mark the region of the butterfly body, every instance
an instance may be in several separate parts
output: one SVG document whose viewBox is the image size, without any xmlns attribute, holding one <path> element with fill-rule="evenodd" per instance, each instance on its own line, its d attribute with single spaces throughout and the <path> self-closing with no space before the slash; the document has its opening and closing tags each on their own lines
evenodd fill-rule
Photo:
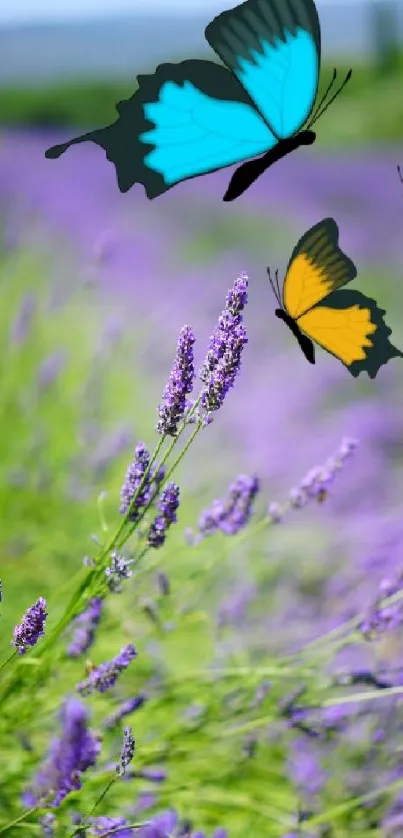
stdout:
<svg viewBox="0 0 403 838">
<path fill-rule="evenodd" d="M 258 159 L 247 161 L 238 168 L 233 175 L 223 199 L 226 202 L 234 200 L 246 191 L 270 166 L 301 146 L 305 146 L 312 145 L 316 139 L 316 133 L 310 130 L 304 130 L 289 138 L 280 141 L 271 149 Z"/>
<path fill-rule="evenodd" d="M 344 286 L 356 277 L 357 271 L 353 261 L 339 248 L 339 229 L 333 218 L 325 218 L 304 234 L 294 249 L 287 268 L 281 297 L 277 275 L 274 283 L 268 270 L 269 278 L 279 306 L 275 313 L 289 328 L 296 338 L 306 358 L 311 364 L 315 363 L 314 343 L 319 345 L 343 363 L 354 378 L 365 371 L 371 378 L 375 378 L 380 368 L 394 357 L 403 357 L 403 353 L 388 340 L 391 332 L 383 320 L 384 311 L 378 307 L 376 301 L 355 290 L 344 290 Z"/>
<path fill-rule="evenodd" d="M 315 364 L 315 354 L 314 345 L 310 339 L 300 330 L 297 323 L 284 309 L 280 308 L 275 310 L 275 315 L 284 322 L 285 322 L 297 340 L 305 357 L 311 364 Z"/>
<path fill-rule="evenodd" d="M 310 130 L 335 79 L 335 75 L 322 101 L 313 114 L 320 74 L 321 40 L 319 20 L 314 0 L 247 0 L 238 6 L 217 16 L 205 29 L 206 40 L 224 64 L 192 59 L 177 64 L 167 63 L 160 65 L 152 75 L 138 75 L 138 89 L 131 98 L 117 104 L 118 118 L 112 125 L 87 133 L 47 150 L 46 157 L 57 158 L 72 145 L 90 141 L 103 148 L 107 157 L 115 166 L 119 189 L 125 193 L 136 183 L 143 183 L 148 199 L 157 197 L 184 180 L 208 174 L 235 164 L 241 164 L 234 174 L 224 198 L 228 202 L 238 197 L 270 166 L 301 146 L 313 144 L 316 135 Z"/>
</svg>

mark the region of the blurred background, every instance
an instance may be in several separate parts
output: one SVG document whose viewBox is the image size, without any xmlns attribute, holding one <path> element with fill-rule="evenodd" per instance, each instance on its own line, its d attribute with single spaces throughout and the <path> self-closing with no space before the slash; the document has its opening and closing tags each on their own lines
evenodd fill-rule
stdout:
<svg viewBox="0 0 403 838">
<path fill-rule="evenodd" d="M 374 379 L 353 379 L 339 362 L 318 349 L 316 367 L 308 364 L 284 325 L 273 316 L 275 304 L 267 279 L 266 265 L 283 273 L 296 240 L 313 224 L 330 214 L 338 221 L 341 246 L 358 266 L 357 288 L 375 298 L 385 311 L 395 345 L 403 347 L 403 189 L 396 166 L 403 163 L 403 0 L 317 0 L 323 35 L 321 91 L 336 65 L 341 76 L 352 66 L 352 81 L 318 124 L 318 143 L 278 163 L 234 204 L 221 203 L 232 169 L 184 183 L 150 203 L 139 186 L 122 195 L 117 188 L 114 169 L 97 146 L 77 146 L 56 162 L 44 159 L 45 149 L 82 129 L 104 126 L 116 119 L 115 103 L 134 93 L 137 73 L 152 72 L 160 61 L 213 56 L 204 40 L 205 25 L 231 1 L 158 3 L 154 0 L 17 0 L 0 8 L 0 200 L 3 398 L 2 423 L 2 488 L 6 523 L 2 530 L 2 574 L 11 599 L 27 602 L 61 582 L 88 547 L 89 535 L 97 525 L 96 496 L 103 489 L 109 490 L 111 510 L 116 510 L 121 479 L 134 443 L 143 438 L 152 448 L 156 406 L 170 367 L 180 326 L 190 322 L 198 332 L 197 358 L 200 362 L 229 287 L 241 270 L 249 273 L 250 289 L 246 320 L 249 337 L 242 373 L 221 412 L 186 458 L 178 477 L 187 499 L 180 526 L 194 526 L 204 505 L 222 494 L 235 475 L 257 471 L 262 480 L 261 505 L 285 498 L 290 488 L 336 450 L 343 435 L 359 438 L 360 446 L 325 505 L 296 513 L 288 525 L 276 529 L 255 560 L 243 552 L 225 570 L 216 599 L 230 595 L 243 643 L 251 632 L 263 648 L 269 642 L 289 647 L 304 636 L 311 637 L 366 607 L 382 578 L 399 572 L 403 533 L 400 503 L 403 446 L 402 405 L 403 364 L 395 358 Z M 42 314 L 34 332 L 11 339 L 13 324 L 34 298 Z M 255 586 L 266 599 L 257 622 L 248 622 Z M 69 498 L 69 528 L 73 543 L 66 536 L 65 492 Z M 96 402 L 100 385 L 107 389 L 105 400 Z M 47 550 L 38 547 L 46 530 Z M 108 372 L 98 365 L 106 356 Z"/>
</svg>

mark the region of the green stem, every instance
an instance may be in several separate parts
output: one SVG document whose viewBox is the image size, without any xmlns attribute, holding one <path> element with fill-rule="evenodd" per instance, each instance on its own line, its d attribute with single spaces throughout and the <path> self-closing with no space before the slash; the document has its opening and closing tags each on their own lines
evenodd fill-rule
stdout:
<svg viewBox="0 0 403 838">
<path fill-rule="evenodd" d="M 6 832 L 19 824 L 28 818 L 32 814 L 38 810 L 37 805 L 21 815 L 13 821 L 9 823 L 4 826 L 0 826 L 0 835 Z"/>
<path fill-rule="evenodd" d="M 121 548 L 127 540 L 134 532 L 138 525 L 142 520 L 153 503 L 158 493 L 167 482 L 175 469 L 180 462 L 192 443 L 197 434 L 201 428 L 201 425 L 197 425 L 184 447 L 179 454 L 158 488 L 150 498 L 147 504 L 141 512 L 139 518 L 129 531 L 117 546 Z M 183 423 L 176 437 L 175 436 L 167 449 L 160 465 L 163 466 L 168 459 L 172 451 L 176 445 L 183 431 L 187 425 Z"/>
<path fill-rule="evenodd" d="M 385 787 L 374 790 L 361 796 L 351 799 L 307 820 L 303 825 L 301 824 L 299 828 L 309 832 L 310 827 L 325 823 L 331 819 L 342 815 L 376 798 L 385 794 L 390 794 L 398 790 L 403 787 L 403 780 L 401 779 Z"/>
<path fill-rule="evenodd" d="M 96 800 L 93 806 L 88 814 L 85 818 L 83 824 L 78 825 L 75 830 L 71 833 L 69 838 L 74 838 L 83 828 L 86 829 L 92 825 L 88 823 L 93 814 L 98 806 L 103 800 L 113 784 L 115 783 L 118 778 L 117 775 L 113 775 L 99 796 Z M 84 824 L 87 822 L 87 825 Z"/>
<path fill-rule="evenodd" d="M 305 654 L 305 652 L 315 651 L 329 642 L 340 640 L 343 636 L 350 634 L 359 627 L 360 623 L 365 619 L 365 611 L 361 613 L 317 638 L 307 643 L 301 650 L 300 654 Z M 403 600 L 403 589 L 379 602 L 379 607 L 384 608 L 398 603 Z"/>
<path fill-rule="evenodd" d="M 10 662 L 17 654 L 17 650 L 14 650 L 9 656 L 0 666 L 0 672 L 2 672 Z"/>
<path fill-rule="evenodd" d="M 120 537 L 126 528 L 132 510 L 140 493 L 143 489 L 147 479 L 154 464 L 165 441 L 166 437 L 164 436 L 160 438 L 138 487 L 131 500 L 129 508 L 122 522 L 107 546 L 102 549 L 98 558 L 97 564 L 99 564 L 114 548 L 118 544 Z M 165 454 L 165 459 L 169 455 Z M 162 463 L 165 462 L 163 458 Z"/>
<path fill-rule="evenodd" d="M 148 822 L 138 823 L 128 823 L 123 829 L 142 829 L 150 825 L 149 820 Z M 122 831 L 122 825 L 118 827 L 115 827 L 107 831 L 102 833 L 98 838 L 107 838 L 107 836 L 113 835 L 117 833 Z"/>
<path fill-rule="evenodd" d="M 384 698 L 403 694 L 403 686 L 396 686 L 388 688 L 369 691 L 361 693 L 357 693 L 337 698 L 327 699 L 320 703 L 319 707 L 327 707 L 336 706 L 359 702 L 377 700 Z"/>
</svg>

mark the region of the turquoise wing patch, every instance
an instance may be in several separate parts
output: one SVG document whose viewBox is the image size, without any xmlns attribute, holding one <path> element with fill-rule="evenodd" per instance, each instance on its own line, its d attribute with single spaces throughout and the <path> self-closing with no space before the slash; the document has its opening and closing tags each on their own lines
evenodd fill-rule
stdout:
<svg viewBox="0 0 403 838">
<path fill-rule="evenodd" d="M 117 103 L 118 118 L 113 124 L 87 133 L 47 150 L 46 157 L 59 158 L 71 145 L 91 141 L 103 148 L 109 161 L 115 165 L 119 190 L 126 193 L 136 182 L 142 184 L 149 199 L 156 198 L 180 181 L 217 170 L 261 154 L 276 145 L 277 139 L 254 107 L 245 91 L 232 73 L 224 67 L 209 61 L 199 60 L 188 60 L 178 64 L 164 64 L 159 66 L 154 74 L 138 76 L 138 89 L 131 98 Z"/>
<path fill-rule="evenodd" d="M 313 0 L 248 0 L 234 9 L 224 12 L 212 21 L 206 28 L 206 39 L 225 64 L 235 75 L 278 140 L 287 138 L 298 132 L 306 122 L 311 112 L 316 98 L 319 78 L 321 45 L 319 20 Z"/>
</svg>

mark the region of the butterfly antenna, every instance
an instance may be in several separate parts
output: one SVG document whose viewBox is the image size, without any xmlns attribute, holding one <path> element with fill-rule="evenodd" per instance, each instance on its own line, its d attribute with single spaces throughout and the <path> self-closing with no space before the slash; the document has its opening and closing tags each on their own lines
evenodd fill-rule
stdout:
<svg viewBox="0 0 403 838">
<path fill-rule="evenodd" d="M 399 178 L 401 182 L 402 184 L 403 182 L 403 177 L 400 165 L 397 165 L 397 167 Z"/>
<path fill-rule="evenodd" d="M 332 79 L 330 81 L 326 90 L 321 99 L 319 103 L 315 109 L 308 127 L 309 129 L 313 125 L 316 120 L 318 113 L 322 107 L 328 95 L 336 80 L 337 76 L 337 71 L 336 67 L 333 71 Z"/>
<path fill-rule="evenodd" d="M 270 268 L 268 266 L 267 271 L 268 275 L 270 284 L 275 297 L 280 307 L 281 307 L 281 303 L 279 298 L 277 289 L 272 277 L 271 274 Z M 278 272 L 276 270 L 276 276 Z"/>
<path fill-rule="evenodd" d="M 278 270 L 276 270 L 275 275 L 276 284 L 277 288 L 277 297 L 280 307 L 282 307 L 281 299 L 281 295 L 279 285 L 278 274 Z"/>
<path fill-rule="evenodd" d="M 319 119 L 339 95 L 343 89 L 347 84 L 351 78 L 352 74 L 352 69 L 350 69 L 346 75 L 346 76 L 340 87 L 333 95 L 330 99 L 324 106 L 320 112 L 316 111 L 315 113 L 315 117 L 313 121 L 311 121 L 311 125 Z"/>
</svg>

